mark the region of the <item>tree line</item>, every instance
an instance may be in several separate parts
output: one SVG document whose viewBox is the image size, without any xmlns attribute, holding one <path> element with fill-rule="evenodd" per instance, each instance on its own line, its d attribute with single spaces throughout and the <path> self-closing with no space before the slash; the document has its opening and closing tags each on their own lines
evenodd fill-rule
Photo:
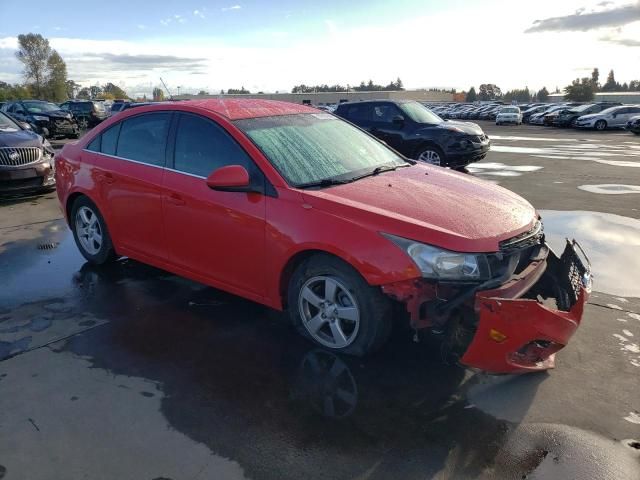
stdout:
<svg viewBox="0 0 640 480">
<path fill-rule="evenodd" d="M 0 101 L 11 100 L 38 99 L 60 103 L 70 98 L 95 99 L 105 99 L 128 98 L 126 92 L 118 86 L 110 82 L 103 86 L 95 85 L 83 87 L 73 80 L 68 79 L 66 63 L 58 52 L 50 46 L 49 40 L 39 34 L 30 33 L 18 35 L 18 49 L 15 57 L 22 63 L 24 82 L 20 84 L 11 84 L 0 81 Z"/>
<path fill-rule="evenodd" d="M 371 79 L 367 82 L 363 81 L 357 86 L 335 84 L 330 86 L 326 84 L 312 85 L 307 85 L 303 84 L 294 86 L 291 91 L 291 93 L 308 93 L 331 92 L 367 91 L 399 91 L 404 90 L 403 81 L 398 77 L 395 81 L 391 81 L 388 85 L 382 85 L 374 83 Z"/>
<path fill-rule="evenodd" d="M 536 92 L 531 90 L 527 86 L 523 89 L 514 89 L 503 93 L 499 86 L 492 84 L 480 84 L 478 91 L 472 86 L 466 93 L 465 101 L 470 103 L 478 101 L 493 101 L 498 100 L 506 102 L 516 101 L 522 103 L 533 101 L 544 102 L 548 100 L 549 94 L 546 86 Z"/>
<path fill-rule="evenodd" d="M 601 85 L 599 79 L 600 76 L 598 68 L 594 68 L 590 77 L 577 78 L 569 85 L 565 87 L 564 91 L 565 95 L 565 99 L 575 101 L 591 101 L 594 97 L 595 93 L 600 92 L 624 92 L 635 91 L 640 92 L 640 80 L 633 80 L 621 84 L 616 80 L 614 71 L 610 70 L 605 83 Z"/>
</svg>

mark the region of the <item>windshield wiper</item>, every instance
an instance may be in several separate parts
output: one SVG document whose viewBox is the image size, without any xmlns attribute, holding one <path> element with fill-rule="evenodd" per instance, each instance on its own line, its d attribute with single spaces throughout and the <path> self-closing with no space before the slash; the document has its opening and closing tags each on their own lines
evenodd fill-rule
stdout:
<svg viewBox="0 0 640 480">
<path fill-rule="evenodd" d="M 406 167 L 416 164 L 411 162 L 406 162 L 408 163 L 397 165 L 387 165 L 379 166 L 375 168 L 371 171 L 362 175 L 351 178 L 351 181 L 355 181 L 366 177 L 378 175 L 378 174 L 389 171 L 394 171 L 399 168 Z"/>
<path fill-rule="evenodd" d="M 317 181 L 311 182 L 296 185 L 296 188 L 303 189 L 317 187 L 325 187 L 344 184 L 348 183 L 353 180 L 341 180 L 333 178 L 328 178 Z"/>
</svg>

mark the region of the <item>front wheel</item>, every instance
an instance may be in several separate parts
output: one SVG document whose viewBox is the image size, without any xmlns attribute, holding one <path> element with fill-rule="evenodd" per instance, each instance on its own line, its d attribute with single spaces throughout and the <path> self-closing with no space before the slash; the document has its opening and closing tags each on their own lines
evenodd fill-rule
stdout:
<svg viewBox="0 0 640 480">
<path fill-rule="evenodd" d="M 82 196 L 77 199 L 73 205 L 70 219 L 70 223 L 76 244 L 80 251 L 87 261 L 97 265 L 101 265 L 107 263 L 116 259 L 116 254 L 104 219 L 96 206 L 89 198 Z"/>
<path fill-rule="evenodd" d="M 594 128 L 599 131 L 603 131 L 607 128 L 607 124 L 605 120 L 599 120 L 595 123 Z"/>
<path fill-rule="evenodd" d="M 377 288 L 368 285 L 358 272 L 337 258 L 326 255 L 315 255 L 298 267 L 292 276 L 288 292 L 288 306 L 291 320 L 301 334 L 326 348 L 343 353 L 361 356 L 379 349 L 387 340 L 391 331 L 392 319 L 391 301 Z"/>
<path fill-rule="evenodd" d="M 444 166 L 446 158 L 443 152 L 440 148 L 433 146 L 429 145 L 421 148 L 418 152 L 416 156 L 416 160 L 427 163 L 433 165 L 440 166 Z"/>
</svg>

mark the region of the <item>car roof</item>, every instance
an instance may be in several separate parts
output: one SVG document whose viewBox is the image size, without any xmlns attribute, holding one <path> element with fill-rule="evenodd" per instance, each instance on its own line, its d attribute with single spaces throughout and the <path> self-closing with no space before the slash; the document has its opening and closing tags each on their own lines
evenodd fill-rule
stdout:
<svg viewBox="0 0 640 480">
<path fill-rule="evenodd" d="M 308 106 L 287 102 L 271 100 L 231 98 L 233 99 L 208 99 L 173 102 L 171 103 L 187 106 L 191 106 L 216 113 L 225 117 L 230 120 L 234 120 L 272 116 L 289 115 L 303 113 L 317 113 L 320 111 Z"/>
<path fill-rule="evenodd" d="M 386 99 L 383 98 L 379 99 L 375 99 L 359 101 L 344 102 L 339 104 L 340 107 L 344 105 L 348 106 L 355 105 L 375 103 L 388 103 L 401 104 L 415 102 L 412 100 L 408 100 L 404 99 L 402 100 L 390 99 Z"/>
</svg>

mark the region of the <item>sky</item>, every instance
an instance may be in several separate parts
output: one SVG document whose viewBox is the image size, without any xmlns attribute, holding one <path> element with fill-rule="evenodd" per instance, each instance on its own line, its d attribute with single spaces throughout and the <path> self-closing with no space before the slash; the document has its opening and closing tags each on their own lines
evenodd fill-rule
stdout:
<svg viewBox="0 0 640 480">
<path fill-rule="evenodd" d="M 226 0 L 220 1 L 191 0 L 171 1 L 103 0 L 99 2 L 35 0 L 24 2 L 0 0 L 0 80 L 13 83 L 22 81 L 22 67 L 15 57 L 18 35 L 31 32 L 43 34 L 66 61 L 69 77 L 84 86 L 114 82 L 133 96 L 150 93 L 162 77 L 172 93 L 218 92 L 222 89 L 245 87 L 253 92 L 289 91 L 295 84 L 358 84 L 363 80 L 386 84 L 400 76 L 406 88 L 446 87 L 461 90 L 484 83 L 495 83 L 504 90 L 519 88 L 562 88 L 578 77 L 589 76 L 594 67 L 599 68 L 602 84 L 611 68 L 620 82 L 640 78 L 640 0 L 603 1 L 567 0 L 364 0 L 336 1 L 279 0 L 261 1 Z"/>
</svg>

